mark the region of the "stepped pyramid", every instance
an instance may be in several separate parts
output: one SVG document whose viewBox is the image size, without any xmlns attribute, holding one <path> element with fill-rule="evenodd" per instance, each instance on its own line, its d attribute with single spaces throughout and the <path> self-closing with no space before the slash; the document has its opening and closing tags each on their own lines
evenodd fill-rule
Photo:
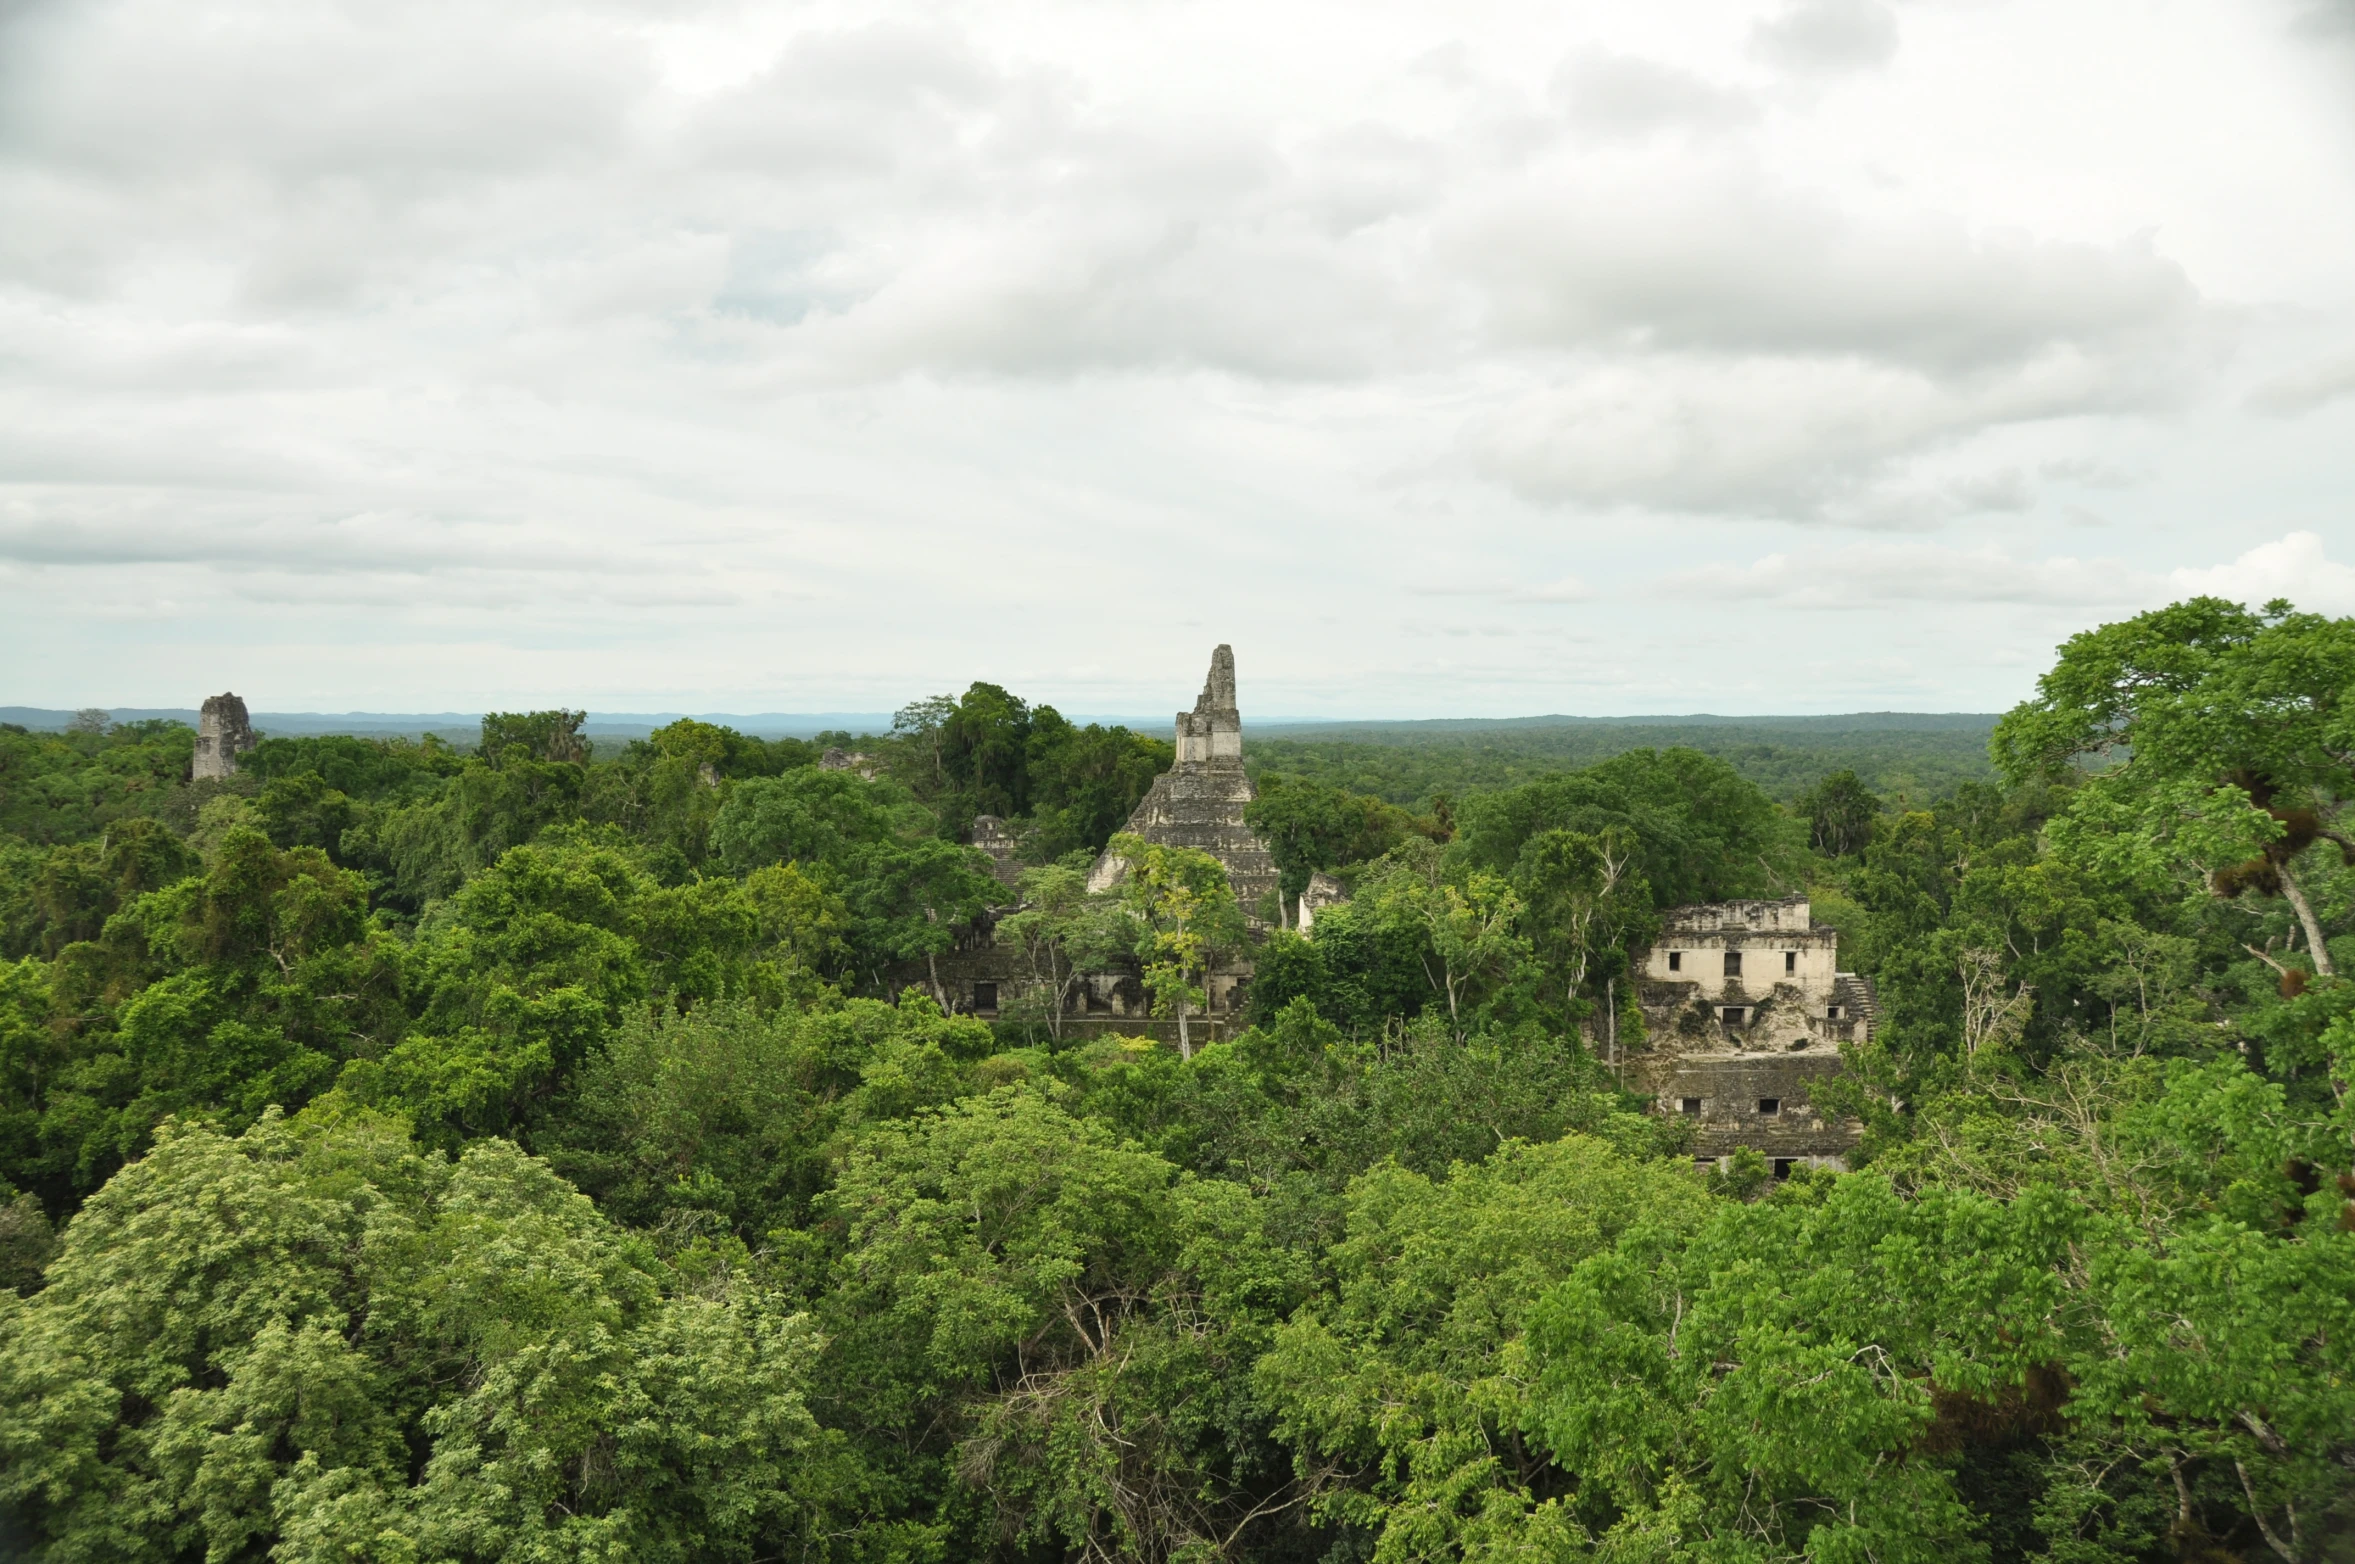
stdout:
<svg viewBox="0 0 2355 1564">
<path fill-rule="evenodd" d="M 1264 844 L 1244 822 L 1244 811 L 1257 794 L 1243 767 L 1241 724 L 1236 702 L 1236 681 L 1231 646 L 1217 646 L 1203 690 L 1192 710 L 1175 715 L 1176 762 L 1156 780 L 1124 828 L 1156 844 L 1197 849 L 1211 854 L 1225 866 L 1239 906 L 1256 923 L 1261 900 L 1278 885 L 1279 874 Z M 1120 879 L 1126 864 L 1107 852 L 1095 864 L 1088 883 L 1093 891 L 1108 888 Z"/>
</svg>

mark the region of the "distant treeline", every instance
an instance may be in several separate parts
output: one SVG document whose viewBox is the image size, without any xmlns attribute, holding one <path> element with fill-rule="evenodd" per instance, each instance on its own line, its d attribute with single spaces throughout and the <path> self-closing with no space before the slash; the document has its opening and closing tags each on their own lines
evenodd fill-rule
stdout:
<svg viewBox="0 0 2355 1564">
<path fill-rule="evenodd" d="M 1851 771 L 1884 798 L 1920 802 L 1948 794 L 1961 784 L 1993 778 L 1987 745 L 1997 719 L 1992 714 L 1860 714 L 1825 718 L 1670 718 L 1617 722 L 1554 718 L 1498 722 L 1442 721 L 1248 734 L 1246 758 L 1253 771 L 1304 777 L 1403 805 L 1426 805 L 1438 796 L 1509 787 L 1639 749 L 1683 747 L 1720 758 L 1776 799 L 1791 800 L 1836 772 Z"/>
</svg>

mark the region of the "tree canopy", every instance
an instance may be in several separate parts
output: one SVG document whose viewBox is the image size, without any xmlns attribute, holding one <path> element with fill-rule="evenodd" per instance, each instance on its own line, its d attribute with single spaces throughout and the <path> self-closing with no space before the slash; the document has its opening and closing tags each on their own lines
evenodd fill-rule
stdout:
<svg viewBox="0 0 2355 1564">
<path fill-rule="evenodd" d="M 2350 1564 L 2355 1515 L 2355 879 L 2344 848 L 2355 624 L 2201 599 L 2078 635 L 1994 738 L 1995 769 L 1926 792 L 1830 754 L 1771 793 L 1731 761 L 1670 742 L 1535 776 L 1431 769 L 1407 800 L 1313 767 L 1263 776 L 1254 812 L 1294 895 L 1317 872 L 1349 889 L 1308 924 L 1250 935 L 1216 858 L 1115 835 L 1169 754 L 1157 739 L 1071 722 L 992 683 L 909 705 L 892 734 L 769 741 L 686 720 L 629 745 L 589 747 L 577 711 L 493 715 L 478 744 L 265 736 L 230 779 L 191 781 L 187 729 L 154 723 L 0 735 L 0 1548 L 35 1564 L 438 1564 L 1466 1561 L 1765 1564 Z M 1815 1103 L 1862 1126 L 1846 1169 L 1696 1166 L 1688 1121 L 1624 1090 L 1614 1063 L 1646 1045 L 1637 962 L 1674 905 L 1802 892 L 1877 993 L 1878 1018 Z M 1176 1049 L 1067 1005 L 1085 973 L 1124 973 L 1184 1029 Z M 985 947 L 1029 982 L 991 1017 L 955 1013 L 940 964 Z M 977 813 L 1002 816 L 1021 847 L 1008 884 L 967 840 Z M 1248 960 L 1247 1025 L 1197 1024 Z M 1092 892 L 1088 867 L 1108 844 L 1126 875 Z"/>
</svg>

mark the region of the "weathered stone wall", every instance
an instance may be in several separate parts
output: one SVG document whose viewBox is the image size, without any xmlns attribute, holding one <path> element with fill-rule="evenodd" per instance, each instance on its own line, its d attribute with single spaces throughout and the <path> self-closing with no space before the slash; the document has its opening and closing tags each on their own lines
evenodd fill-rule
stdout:
<svg viewBox="0 0 2355 1564">
<path fill-rule="evenodd" d="M 1244 822 L 1244 810 L 1257 796 L 1243 765 L 1241 731 L 1232 648 L 1224 644 L 1215 649 L 1204 688 L 1193 710 L 1176 714 L 1177 761 L 1156 780 L 1129 820 L 1125 829 L 1157 844 L 1206 851 L 1225 865 L 1239 907 L 1256 925 L 1261 904 L 1277 886 L 1280 876 L 1264 844 Z M 1127 866 L 1109 853 L 1100 857 L 1090 874 L 1089 889 L 1103 891 L 1119 881 Z"/>
<path fill-rule="evenodd" d="M 910 962 L 895 972 L 895 983 L 930 991 L 935 972 L 950 1011 L 996 1021 L 1028 1015 L 1042 1027 L 1050 1026 L 1047 1012 L 1054 1002 L 1052 983 L 1032 969 L 1027 954 L 1009 943 L 998 943 L 985 928 L 933 963 Z M 1059 1030 L 1066 1039 L 1104 1034 L 1152 1037 L 1174 1043 L 1178 1038 L 1175 1018 L 1154 1018 L 1139 966 L 1131 960 L 1113 969 L 1080 974 L 1069 993 Z M 1239 960 L 1206 975 L 1207 1010 L 1188 1017 L 1191 1038 L 1197 1044 L 1239 1031 L 1251 974 L 1249 963 Z"/>
<path fill-rule="evenodd" d="M 197 780 L 229 778 L 237 774 L 237 756 L 254 748 L 256 741 L 244 701 L 232 692 L 206 698 L 201 707 L 198 734 L 192 761 L 191 776 Z"/>
<path fill-rule="evenodd" d="M 1318 914 L 1329 908 L 1343 904 L 1349 900 L 1347 888 L 1337 879 L 1320 871 L 1311 874 L 1308 884 L 1298 900 L 1296 914 L 1298 931 L 1305 935 L 1312 930 Z"/>
<path fill-rule="evenodd" d="M 1839 1048 L 1868 1040 L 1876 1009 L 1869 981 L 1837 969 L 1837 931 L 1814 923 L 1805 896 L 1784 899 L 1684 907 L 1667 913 L 1660 936 L 1641 964 L 1637 999 L 1645 1021 L 1646 1047 L 1625 1061 L 1629 1086 L 1655 1095 L 1657 1111 L 1694 1117 L 1698 1127 L 1696 1155 L 1717 1157 L 1746 1145 L 1777 1159 L 1838 1163 L 1855 1144 L 1860 1130 L 1853 1123 L 1824 1119 L 1810 1107 L 1811 1085 L 1840 1069 Z M 1778 1105 L 1771 1114 L 1759 1111 L 1761 1101 Z"/>
<path fill-rule="evenodd" d="M 972 845 L 986 854 L 991 860 L 993 876 L 1003 885 L 1010 888 L 1016 887 L 1022 867 L 1017 860 L 1018 840 L 1000 817 L 983 814 L 975 817 L 972 833 Z"/>
</svg>

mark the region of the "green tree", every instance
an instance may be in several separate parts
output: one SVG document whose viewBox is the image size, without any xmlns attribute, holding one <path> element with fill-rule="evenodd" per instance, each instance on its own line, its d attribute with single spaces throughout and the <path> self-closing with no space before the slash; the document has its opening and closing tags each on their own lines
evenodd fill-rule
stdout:
<svg viewBox="0 0 2355 1564">
<path fill-rule="evenodd" d="M 1291 1316 L 1257 1366 L 1256 1377 L 1304 1471 L 1328 1474 L 1317 1507 L 1328 1520 L 1371 1535 L 1374 1559 L 1570 1557 L 1583 1539 L 1561 1514 L 1560 1485 L 1523 1432 L 1529 1359 L 1523 1336 L 1527 1310 L 1583 1260 L 1610 1249 L 1627 1230 L 1683 1232 L 1700 1224 L 1712 1204 L 1688 1169 L 1630 1158 L 1608 1141 L 1573 1135 L 1546 1146 L 1507 1144 L 1483 1164 L 1458 1166 L 1444 1179 L 1380 1166 L 1350 1185 L 1346 1233 L 1326 1257 L 1332 1287 Z"/>
<path fill-rule="evenodd" d="M 2259 612 L 2204 596 L 2071 637 L 2036 695 L 2002 719 L 1990 744 L 1996 761 L 2014 782 L 2059 775 L 2088 760 L 2108 763 L 2079 790 L 2054 832 L 2057 845 L 2126 879 L 2185 865 L 2203 872 L 2213 894 L 2281 895 L 2295 911 L 2316 975 L 2335 972 L 2326 929 L 2302 883 L 2309 851 L 2326 842 L 2355 864 L 2355 840 L 2338 824 L 2355 779 L 2355 621 L 2297 613 L 2278 600 Z"/>
<path fill-rule="evenodd" d="M 1305 889 L 1312 874 L 1379 858 L 1411 835 L 1440 836 L 1439 826 L 1379 799 L 1302 778 L 1268 775 L 1257 779 L 1258 796 L 1245 810 L 1246 823 L 1264 840 L 1281 873 L 1281 889 L 1286 898 L 1297 898 Z"/>
<path fill-rule="evenodd" d="M 711 851 L 729 871 L 741 875 L 766 865 L 789 862 L 810 866 L 847 867 L 866 849 L 926 833 L 908 795 L 886 784 L 870 783 L 848 772 L 811 769 L 743 782 L 731 791 L 710 828 Z"/>
<path fill-rule="evenodd" d="M 1794 811 L 1808 822 L 1811 847 L 1833 857 L 1847 857 L 1861 850 L 1871 839 L 1874 823 L 1880 812 L 1880 802 L 1852 769 L 1841 769 L 1830 774 L 1795 802 Z"/>
<path fill-rule="evenodd" d="M 1256 1344 L 1303 1287 L 1301 1263 L 1260 1233 L 1251 1203 L 1235 1185 L 1186 1181 L 1162 1158 L 1119 1144 L 1099 1125 L 1072 1118 L 1025 1088 L 1007 1087 L 908 1124 L 880 1127 L 859 1142 L 825 1204 L 846 1235 L 827 1314 L 833 1333 L 823 1374 L 845 1399 L 839 1412 L 908 1483 L 952 1484 L 985 1506 L 983 1535 L 1002 1539 L 1011 1553 L 1044 1546 L 1095 1559 L 1217 1557 L 1245 1538 L 1256 1513 L 1281 1512 L 1293 1484 L 1236 1463 L 1227 1437 Z M 934 1502 L 953 1515 L 954 1490 Z"/>
<path fill-rule="evenodd" d="M 920 797 L 934 797 L 948 788 L 946 723 L 957 711 L 956 697 L 944 693 L 909 703 L 894 715 L 891 732 L 908 758 L 903 770 L 905 783 Z"/>
<path fill-rule="evenodd" d="M 396 1126 L 365 1118 L 301 1127 L 271 1115 L 236 1140 L 196 1127 L 169 1134 L 87 1203 L 34 1299 L 0 1293 L 0 1504 L 18 1520 L 35 1560 L 539 1558 L 754 1559 L 811 1546 L 822 1533 L 795 1487 L 803 1455 L 820 1441 L 802 1397 L 816 1343 L 805 1322 L 743 1287 L 669 1291 L 661 1268 L 546 1168 L 498 1141 L 472 1149 L 454 1166 L 416 1155 Z"/>
<path fill-rule="evenodd" d="M 329 1084 L 343 1060 L 382 1049 L 405 1027 L 403 950 L 367 921 L 364 886 L 314 848 L 280 850 L 250 827 L 229 830 L 209 871 L 140 896 L 109 920 L 99 940 L 66 947 L 47 974 L 46 1065 L 13 1106 L 36 1115 L 39 1149 L 0 1174 L 63 1208 L 143 1149 L 155 1124 L 178 1112 L 212 1113 L 243 1126 L 272 1104 L 298 1106 Z"/>
<path fill-rule="evenodd" d="M 715 1228 L 755 1247 L 808 1221 L 810 1201 L 828 1180 L 825 1153 L 845 1084 L 827 1081 L 800 1011 L 763 1011 L 737 1000 L 688 1010 L 635 1010 L 605 1039 L 535 1140 L 554 1167 L 595 1199 L 603 1211 L 632 1226 L 700 1233 Z"/>
<path fill-rule="evenodd" d="M 1796 884 L 1784 824 L 1770 799 L 1725 762 L 1689 749 L 1634 750 L 1585 769 L 1462 800 L 1455 856 L 1462 862 L 1500 874 L 1509 872 L 1530 837 L 1549 829 L 1567 829 L 1595 835 L 1617 826 L 1637 844 L 1636 866 L 1663 907 L 1766 894 Z"/>
<path fill-rule="evenodd" d="M 950 1005 L 939 975 L 938 958 L 969 937 L 978 937 L 982 916 L 1003 898 L 1003 889 L 978 850 L 931 838 L 877 849 L 861 856 L 845 883 L 856 937 L 868 953 L 872 971 L 922 959 L 936 1000 L 946 1009 Z"/>
<path fill-rule="evenodd" d="M 1538 833 L 1525 844 L 1510 879 L 1524 906 L 1521 923 L 1541 961 L 1551 970 L 1559 987 L 1566 1017 L 1573 1015 L 1583 993 L 1595 977 L 1608 987 L 1606 1028 L 1615 1044 L 1617 984 L 1627 975 L 1632 950 L 1647 947 L 1658 929 L 1649 886 L 1635 869 L 1635 843 L 1623 828 L 1609 827 L 1600 836 L 1557 830 Z"/>
<path fill-rule="evenodd" d="M 942 840 L 930 829 L 931 816 L 894 783 L 866 781 L 847 773 L 810 769 L 739 783 L 721 809 L 710 834 L 714 856 L 738 874 L 783 861 L 802 866 L 831 895 L 841 896 L 848 918 L 844 941 L 847 971 L 873 985 L 903 963 L 925 961 L 936 998 L 945 1006 L 936 960 L 975 930 L 978 918 L 1004 895 L 980 852 Z"/>
<path fill-rule="evenodd" d="M 38 845 L 83 842 L 99 836 L 116 820 L 193 813 L 195 790 L 187 782 L 195 735 L 187 726 L 166 720 L 117 724 L 102 734 L 30 733 L 15 724 L 0 724 L 0 834 Z"/>
<path fill-rule="evenodd" d="M 1359 892 L 1381 915 L 1422 931 L 1429 982 L 1445 1002 L 1450 1028 L 1460 1042 L 1470 1027 L 1471 1015 L 1524 973 L 1531 956 L 1529 940 L 1520 932 L 1521 900 L 1504 877 L 1476 869 L 1459 882 L 1443 877 L 1438 850 L 1426 843 L 1393 852 L 1363 877 Z"/>
<path fill-rule="evenodd" d="M 1206 984 L 1210 969 L 1243 942 L 1244 925 L 1223 865 L 1209 853 L 1150 842 L 1130 832 L 1114 836 L 1107 850 L 1124 864 L 1121 894 L 1140 931 L 1138 951 L 1155 1014 L 1177 1018 L 1181 1057 L 1193 1056 L 1187 1017 L 1207 1004 Z"/>
<path fill-rule="evenodd" d="M 1015 1004 L 1015 1016 L 1026 1019 L 1043 1012 L 1050 1037 L 1060 1041 L 1074 992 L 1087 973 L 1108 970 L 1134 951 L 1138 934 L 1119 895 L 1089 893 L 1087 869 L 1075 864 L 1059 864 L 1024 870 L 1019 878 L 1020 907 L 996 921 L 995 939 L 1022 952 L 1032 975 L 1030 985 Z"/>
<path fill-rule="evenodd" d="M 958 798 L 944 823 L 954 829 L 967 828 L 971 814 L 986 813 L 1005 818 L 1028 814 L 1030 801 L 1028 741 L 1032 723 L 1027 703 L 997 685 L 977 682 L 970 687 L 941 725 L 939 737 L 941 765 Z"/>
<path fill-rule="evenodd" d="M 1024 834 L 1024 857 L 1031 863 L 1049 863 L 1071 852 L 1098 853 L 1129 818 L 1154 781 L 1175 760 L 1172 744 L 1117 726 L 1074 726 L 1048 705 L 1033 709 L 1028 744 L 1029 793 L 1033 819 Z"/>
<path fill-rule="evenodd" d="M 1536 1384 L 1526 1424 L 1576 1483 L 1584 1519 L 1610 1551 L 1748 1548 L 1784 1556 L 1981 1557 L 1990 1525 L 2053 1557 L 2122 1562 L 2274 1536 L 2284 1560 L 2355 1516 L 2339 1457 L 2354 1410 L 2343 1363 L 2355 1234 L 2313 1218 L 2345 1208 L 2337 1190 L 2301 1192 L 2297 1148 L 2328 1132 L 2230 1057 L 2205 1064 L 2093 1072 L 2035 1090 L 2010 1128 L 2003 1096 L 1950 1104 L 1938 1170 L 1961 1177 L 1906 1193 L 1876 1173 L 1780 1186 L 1769 1200 L 1725 1206 L 1690 1236 L 1637 1229 L 1575 1271 L 1530 1317 Z M 1966 1496 L 1994 1482 L 1999 1498 L 1976 1515 Z"/>
<path fill-rule="evenodd" d="M 487 713 L 481 719 L 480 755 L 495 768 L 516 757 L 546 763 L 586 763 L 589 745 L 579 732 L 587 713 L 557 709 L 520 713 Z"/>
</svg>

